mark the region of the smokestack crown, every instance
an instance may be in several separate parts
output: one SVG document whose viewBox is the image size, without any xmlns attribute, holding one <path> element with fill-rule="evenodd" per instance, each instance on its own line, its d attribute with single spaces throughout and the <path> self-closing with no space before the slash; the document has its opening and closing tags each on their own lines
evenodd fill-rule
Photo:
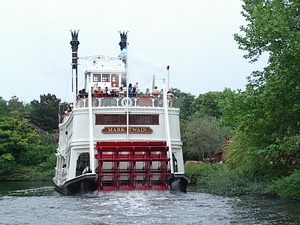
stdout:
<svg viewBox="0 0 300 225">
<path fill-rule="evenodd" d="M 121 51 L 125 48 L 127 48 L 127 43 L 128 45 L 127 40 L 127 35 L 128 31 L 119 31 L 121 40 L 119 43 Z"/>
<path fill-rule="evenodd" d="M 76 51 L 78 50 L 78 46 L 80 43 L 78 40 L 78 36 L 79 30 L 75 31 L 77 30 L 72 31 L 74 30 L 69 30 L 71 31 L 72 39 L 70 43 L 72 47 L 72 50 Z"/>
</svg>

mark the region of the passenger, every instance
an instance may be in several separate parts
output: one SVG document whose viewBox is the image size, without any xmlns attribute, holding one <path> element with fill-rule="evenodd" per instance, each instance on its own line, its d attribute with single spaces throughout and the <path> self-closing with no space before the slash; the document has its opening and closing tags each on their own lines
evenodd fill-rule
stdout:
<svg viewBox="0 0 300 225">
<path fill-rule="evenodd" d="M 130 94 L 132 91 L 132 84 L 130 83 L 128 87 L 128 94 L 130 98 Z"/>
<path fill-rule="evenodd" d="M 111 93 L 111 97 L 117 97 L 117 95 L 115 89 L 112 89 Z"/>
<path fill-rule="evenodd" d="M 129 97 L 136 97 L 137 93 L 136 92 L 136 87 L 133 87 L 131 93 L 130 92 Z"/>
<path fill-rule="evenodd" d="M 147 88 L 145 94 L 146 96 L 150 96 L 150 92 L 149 88 Z"/>
<path fill-rule="evenodd" d="M 109 97 L 109 93 L 110 95 L 108 88 L 109 87 L 105 87 L 105 97 Z"/>
<path fill-rule="evenodd" d="M 92 88 L 92 93 L 96 93 L 98 90 L 98 83 L 94 83 L 93 87 Z"/>
<path fill-rule="evenodd" d="M 68 108 L 66 108 L 64 112 L 64 116 L 66 116 L 70 115 L 71 110 L 68 106 Z"/>
<path fill-rule="evenodd" d="M 161 89 L 159 96 L 161 98 L 163 98 L 163 89 Z"/>
<path fill-rule="evenodd" d="M 88 96 L 88 94 L 85 89 L 82 89 L 82 93 L 83 97 L 87 98 Z"/>
<path fill-rule="evenodd" d="M 138 86 L 138 82 L 135 82 L 137 83 L 133 86 L 136 87 L 136 93 L 137 95 L 140 91 L 140 90 Z"/>
<path fill-rule="evenodd" d="M 103 93 L 103 91 L 101 91 L 101 87 L 96 87 L 98 88 L 94 90 L 95 96 L 96 97 L 102 97 Z"/>
<path fill-rule="evenodd" d="M 60 124 L 63 120 L 64 114 L 64 110 L 61 109 L 58 114 L 58 120 Z"/>
<path fill-rule="evenodd" d="M 152 95 L 157 98 L 160 93 L 158 89 L 157 90 L 157 86 L 156 85 L 152 91 Z"/>
<path fill-rule="evenodd" d="M 122 87 L 120 87 L 119 90 L 119 97 L 124 97 L 124 91 Z"/>
<path fill-rule="evenodd" d="M 172 99 L 174 96 L 169 90 L 167 93 L 167 99 Z"/>
<path fill-rule="evenodd" d="M 82 90 L 79 91 L 79 96 L 77 97 L 81 98 L 85 98 L 84 97 Z"/>
</svg>

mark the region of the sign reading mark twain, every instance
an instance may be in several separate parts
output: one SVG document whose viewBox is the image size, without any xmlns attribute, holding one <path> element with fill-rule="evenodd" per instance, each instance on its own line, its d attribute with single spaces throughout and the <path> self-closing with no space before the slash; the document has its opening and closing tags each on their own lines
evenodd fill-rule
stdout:
<svg viewBox="0 0 300 225">
<path fill-rule="evenodd" d="M 102 133 L 106 134 L 117 133 L 126 133 L 127 131 L 127 127 L 106 127 L 102 129 Z M 149 127 L 129 127 L 129 133 L 139 133 L 146 134 L 150 134 L 154 131 Z"/>
</svg>

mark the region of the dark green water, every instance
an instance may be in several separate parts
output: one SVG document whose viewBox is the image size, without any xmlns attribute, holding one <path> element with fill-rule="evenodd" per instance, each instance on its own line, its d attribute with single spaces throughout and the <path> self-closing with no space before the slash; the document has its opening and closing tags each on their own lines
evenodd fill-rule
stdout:
<svg viewBox="0 0 300 225">
<path fill-rule="evenodd" d="M 220 225 L 227 224 L 300 224 L 300 201 L 286 200 L 263 197 L 250 197 L 248 196 L 231 198 L 207 194 L 199 192 L 194 188 L 186 194 L 163 191 L 100 192 L 97 192 L 82 196 L 62 196 L 54 191 L 52 183 L 12 182 L 2 182 L 0 185 L 0 224 L 75 224 L 93 224 L 97 225 L 110 224 L 216 224 Z"/>
</svg>

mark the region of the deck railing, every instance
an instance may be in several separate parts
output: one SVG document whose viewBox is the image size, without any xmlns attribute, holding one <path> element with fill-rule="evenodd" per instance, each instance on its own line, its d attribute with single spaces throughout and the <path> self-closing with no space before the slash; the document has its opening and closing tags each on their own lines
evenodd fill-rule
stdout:
<svg viewBox="0 0 300 225">
<path fill-rule="evenodd" d="M 140 96 L 136 97 L 93 97 L 92 99 L 92 103 L 93 107 L 127 107 L 127 105 L 130 107 L 163 107 L 163 98 L 162 98 L 158 96 Z M 77 98 L 76 107 L 79 108 L 84 108 L 88 107 L 88 97 Z M 168 99 L 167 104 L 168 102 L 168 107 L 173 107 L 172 103 L 172 99 Z"/>
</svg>

